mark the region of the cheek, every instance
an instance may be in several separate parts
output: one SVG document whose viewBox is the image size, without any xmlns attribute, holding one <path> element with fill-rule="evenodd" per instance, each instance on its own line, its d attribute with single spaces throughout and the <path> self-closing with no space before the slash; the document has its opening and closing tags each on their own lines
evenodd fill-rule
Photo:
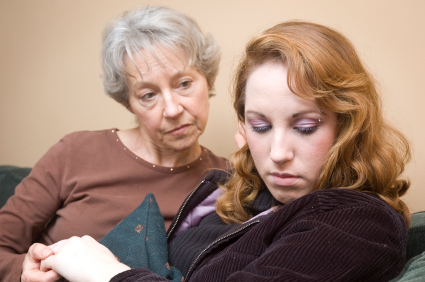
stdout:
<svg viewBox="0 0 425 282">
<path fill-rule="evenodd" d="M 210 105 L 208 96 L 206 93 L 205 97 L 203 96 L 196 99 L 192 99 L 188 100 L 185 106 L 186 109 L 189 114 L 197 120 L 197 123 L 201 124 L 205 126 L 207 122 L 209 113 L 209 105 Z"/>
<path fill-rule="evenodd" d="M 146 109 L 141 109 L 133 110 L 133 112 L 136 116 L 139 122 L 140 126 L 145 128 L 152 132 L 159 130 L 161 125 L 163 111 L 158 107 L 154 107 L 148 110 Z"/>
<path fill-rule="evenodd" d="M 266 138 L 259 138 L 262 136 L 258 134 L 252 134 L 254 133 L 248 131 L 246 134 L 247 143 L 256 166 L 259 171 L 265 166 L 265 162 L 268 157 L 269 159 L 269 149 L 268 142 Z"/>
<path fill-rule="evenodd" d="M 318 138 L 315 142 L 311 143 L 309 147 L 310 148 L 309 153 L 309 154 L 305 157 L 309 159 L 309 164 L 317 168 L 321 168 L 322 167 L 330 148 L 332 147 L 334 140 L 334 139 L 333 135 L 329 135 L 322 138 Z"/>
</svg>

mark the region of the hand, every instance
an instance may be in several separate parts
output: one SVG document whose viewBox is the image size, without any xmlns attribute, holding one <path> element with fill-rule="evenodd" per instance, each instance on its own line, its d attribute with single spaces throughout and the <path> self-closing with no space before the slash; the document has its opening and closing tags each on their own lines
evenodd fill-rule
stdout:
<svg viewBox="0 0 425 282">
<path fill-rule="evenodd" d="M 51 246 L 54 253 L 41 263 L 41 270 L 45 271 L 52 269 L 66 279 L 72 282 L 108 282 L 114 276 L 119 273 L 130 269 L 129 267 L 119 262 L 113 254 L 104 246 L 100 244 L 90 236 L 84 236 L 82 237 L 73 237 L 67 240 L 63 240 L 56 243 Z"/>
<path fill-rule="evenodd" d="M 35 243 L 30 247 L 26 256 L 23 263 L 21 279 L 22 282 L 55 282 L 60 280 L 61 278 L 57 273 L 52 270 L 47 271 L 43 271 L 40 269 L 41 261 L 54 254 L 53 253 L 52 249 L 42 244 Z"/>
</svg>

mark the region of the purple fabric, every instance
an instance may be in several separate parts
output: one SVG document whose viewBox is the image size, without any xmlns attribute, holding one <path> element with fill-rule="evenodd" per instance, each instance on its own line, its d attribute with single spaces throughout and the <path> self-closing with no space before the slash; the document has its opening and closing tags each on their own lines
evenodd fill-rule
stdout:
<svg viewBox="0 0 425 282">
<path fill-rule="evenodd" d="M 221 188 L 218 188 L 196 207 L 192 210 L 184 220 L 179 227 L 174 233 L 172 237 L 173 239 L 179 234 L 185 230 L 198 225 L 202 219 L 202 218 L 215 211 L 215 203 L 217 200 L 224 192 Z M 255 216 L 247 221 L 246 222 L 252 221 L 261 216 L 266 215 L 275 210 L 275 207 L 273 207 Z"/>
<path fill-rule="evenodd" d="M 215 202 L 224 192 L 220 187 L 212 193 L 204 200 L 192 210 L 184 220 L 179 227 L 174 233 L 172 237 L 173 238 L 183 231 L 187 229 L 198 225 L 202 219 L 202 218 L 211 213 L 215 211 Z"/>
</svg>

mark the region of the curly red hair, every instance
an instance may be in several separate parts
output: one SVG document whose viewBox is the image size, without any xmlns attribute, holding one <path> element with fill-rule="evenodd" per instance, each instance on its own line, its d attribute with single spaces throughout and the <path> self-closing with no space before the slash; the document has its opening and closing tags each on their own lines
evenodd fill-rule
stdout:
<svg viewBox="0 0 425 282">
<path fill-rule="evenodd" d="M 337 114 L 337 137 L 327 156 L 323 169 L 318 178 L 315 190 L 331 188 L 350 189 L 377 195 L 403 216 L 408 225 L 410 220 L 409 210 L 400 197 L 404 195 L 410 186 L 409 180 L 400 178 L 406 164 L 411 158 L 410 145 L 404 135 L 385 121 L 382 111 L 381 101 L 373 78 L 363 65 L 350 41 L 340 33 L 330 28 L 309 22 L 292 21 L 279 24 L 267 30 L 261 35 L 254 38 L 249 42 L 236 70 L 233 86 L 233 103 L 239 122 L 245 124 L 245 91 L 247 79 L 256 67 L 270 60 L 277 60 L 282 62 L 288 70 L 287 79 L 291 91 L 301 97 L 315 101 L 321 107 L 332 111 Z M 235 171 L 228 182 L 223 186 L 225 192 L 216 203 L 216 211 L 226 223 L 241 223 L 252 217 L 247 212 L 246 207 L 257 195 L 263 183 L 255 168 L 248 146 L 246 145 L 234 154 Z"/>
</svg>

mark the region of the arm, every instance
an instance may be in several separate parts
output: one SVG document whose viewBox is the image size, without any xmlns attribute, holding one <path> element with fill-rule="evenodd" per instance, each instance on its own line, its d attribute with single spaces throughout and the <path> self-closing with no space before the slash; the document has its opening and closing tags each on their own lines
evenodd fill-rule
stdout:
<svg viewBox="0 0 425 282">
<path fill-rule="evenodd" d="M 271 217 L 267 219 L 270 224 L 266 225 L 259 225 L 246 234 L 233 244 L 224 249 L 218 248 L 217 253 L 204 259 L 194 272 L 189 281 L 199 282 L 204 281 L 245 281 L 249 282 L 276 281 L 362 281 L 366 278 L 370 281 L 387 281 L 396 276 L 403 266 L 404 244 L 407 234 L 405 225 L 399 216 L 394 213 L 390 216 L 388 211 L 372 207 L 366 210 L 361 206 L 347 209 L 321 213 L 288 224 L 282 223 L 281 217 Z M 167 281 L 144 269 L 133 269 L 121 273 L 112 278 L 111 282 Z M 246 246 L 257 246 L 250 248 Z"/>
<path fill-rule="evenodd" d="M 387 281 L 396 276 L 401 269 L 404 262 L 404 244 L 407 234 L 405 224 L 398 219 L 398 215 L 389 216 L 388 212 L 378 208 L 374 209 L 352 208 L 319 214 L 313 217 L 296 222 L 289 227 L 281 229 L 272 240 L 270 244 L 259 257 L 248 264 L 241 270 L 231 274 L 225 281 L 253 281 L 257 282 L 274 280 L 273 281 L 356 281 Z M 223 268 L 228 260 L 223 260 L 215 265 L 207 265 L 200 272 L 207 273 L 212 270 Z M 190 281 L 202 281 L 202 274 L 195 273 Z M 247 254 L 237 254 L 245 259 Z M 232 252 L 233 258 L 237 260 L 236 255 Z"/>
<path fill-rule="evenodd" d="M 40 160 L 34 167 L 30 175 L 26 178 L 16 187 L 14 196 L 11 197 L 6 204 L 0 211 L 0 282 L 19 282 L 21 274 L 23 261 L 30 246 L 37 237 L 44 229 L 47 222 L 55 213 L 61 204 L 60 195 L 60 190 L 62 178 L 63 168 L 66 161 L 66 147 L 63 140 L 50 149 Z"/>
</svg>

